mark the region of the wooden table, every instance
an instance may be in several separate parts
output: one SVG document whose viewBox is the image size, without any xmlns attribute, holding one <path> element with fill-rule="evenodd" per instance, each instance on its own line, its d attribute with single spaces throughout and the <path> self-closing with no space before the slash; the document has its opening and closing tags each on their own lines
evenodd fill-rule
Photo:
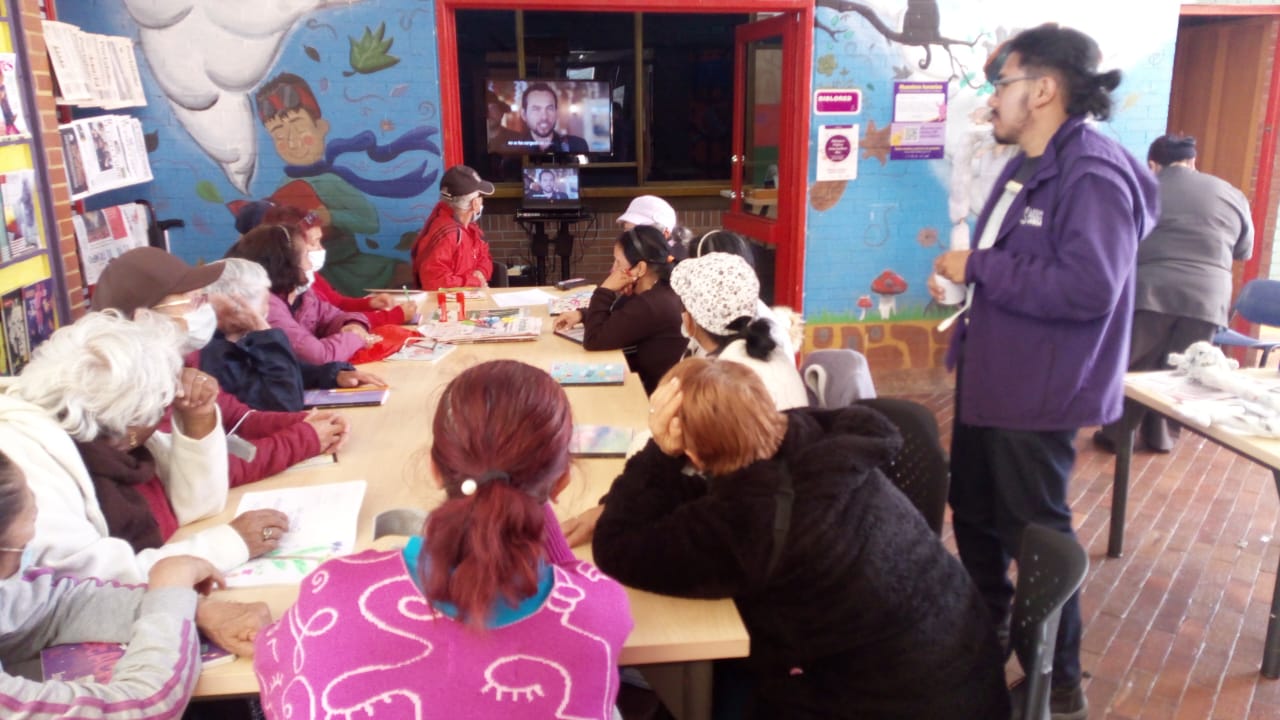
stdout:
<svg viewBox="0 0 1280 720">
<path fill-rule="evenodd" d="M 1108 548 L 1107 555 L 1117 559 L 1122 553 L 1128 489 L 1135 431 L 1142 410 L 1155 412 L 1175 420 L 1183 427 L 1271 470 L 1280 495 L 1280 440 L 1232 433 L 1214 425 L 1204 425 L 1194 422 L 1177 412 L 1174 398 L 1142 384 L 1142 377 L 1171 376 L 1172 370 L 1156 373 L 1128 373 L 1125 380 L 1125 410 L 1121 422 L 1120 438 L 1117 442 Z M 1265 641 L 1261 673 L 1272 680 L 1280 677 L 1280 570 L 1278 569 Z M 1274 381 L 1277 377 L 1275 370 L 1258 370 L 1243 371 Z"/>
<path fill-rule="evenodd" d="M 545 307 L 531 311 L 544 317 L 543 335 L 537 341 L 462 345 L 437 363 L 383 362 L 363 367 L 384 377 L 392 389 L 386 406 L 342 409 L 353 431 L 336 464 L 293 470 L 231 491 L 223 514 L 180 529 L 179 537 L 231 519 L 244 492 L 364 479 L 368 484 L 359 519 L 357 549 L 399 547 L 404 541 L 391 538 L 373 539 L 374 518 L 385 510 L 399 508 L 433 508 L 445 497 L 428 477 L 426 452 L 435 405 L 447 382 L 465 369 L 486 360 L 512 358 L 546 369 L 556 360 L 626 362 L 619 351 L 588 353 L 574 342 L 554 336 Z M 747 656 L 749 645 L 747 633 L 732 601 L 679 599 L 628 589 L 635 626 L 622 651 L 619 662 L 624 665 L 646 665 L 646 676 L 671 676 L 678 691 L 659 692 L 677 717 L 709 717 L 710 659 Z M 643 429 L 647 418 L 647 399 L 637 375 L 629 372 L 622 386 L 565 387 L 577 423 L 622 425 Z M 596 504 L 623 467 L 622 458 L 575 458 L 570 485 L 560 496 L 554 510 L 562 520 Z M 195 691 L 196 697 L 254 694 L 258 689 L 249 659 L 204 670 Z M 297 586 L 227 589 L 217 597 L 234 600 L 266 601 L 277 619 L 297 599 Z M 591 560 L 590 546 L 574 548 L 580 558 Z"/>
</svg>

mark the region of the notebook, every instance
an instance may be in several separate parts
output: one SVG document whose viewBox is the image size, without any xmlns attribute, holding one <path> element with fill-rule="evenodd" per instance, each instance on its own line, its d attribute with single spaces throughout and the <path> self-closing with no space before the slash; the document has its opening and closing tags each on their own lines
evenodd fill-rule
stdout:
<svg viewBox="0 0 1280 720">
<path fill-rule="evenodd" d="M 389 396 L 390 388 L 363 386 L 352 388 L 314 389 L 304 391 L 303 405 L 309 408 L 316 407 L 335 408 L 369 406 L 379 406 L 384 404 Z"/>
<path fill-rule="evenodd" d="M 565 339 L 570 340 L 576 343 L 580 344 L 584 343 L 585 331 L 585 327 L 581 325 L 563 330 L 555 330 L 554 334 Z"/>
<path fill-rule="evenodd" d="M 570 386 L 575 385 L 620 385 L 624 383 L 626 368 L 624 363 L 559 362 L 554 362 L 551 367 L 550 374 L 562 385 Z"/>
<path fill-rule="evenodd" d="M 570 454 L 582 457 L 624 457 L 635 435 L 635 430 L 631 428 L 603 425 L 574 425 L 570 444 Z"/>
</svg>

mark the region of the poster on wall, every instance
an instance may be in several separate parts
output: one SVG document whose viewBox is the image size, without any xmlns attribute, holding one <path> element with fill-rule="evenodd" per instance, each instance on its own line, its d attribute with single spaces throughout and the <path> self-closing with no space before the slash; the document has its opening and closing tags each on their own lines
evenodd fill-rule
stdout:
<svg viewBox="0 0 1280 720">
<path fill-rule="evenodd" d="M 0 141 L 30 137 L 30 127 L 26 118 L 20 93 L 21 86 L 16 53 L 0 53 L 0 126 Z"/>
<path fill-rule="evenodd" d="M 859 124 L 850 125 L 819 125 L 817 150 L 816 181 L 845 181 L 857 179 L 857 157 L 859 145 Z"/>
<path fill-rule="evenodd" d="M 9 360 L 9 372 L 16 376 L 30 359 L 30 348 L 24 306 L 22 298 L 22 290 L 18 288 L 0 297 L 0 323 L 3 327 L 5 349 Z"/>
<path fill-rule="evenodd" d="M 890 159 L 897 160 L 940 159 L 944 158 L 946 130 L 947 96 L 947 82 L 894 82 L 893 118 L 890 136 Z"/>
<path fill-rule="evenodd" d="M 131 249 L 146 246 L 148 242 L 148 218 L 144 206 L 135 203 L 120 205 L 73 215 L 72 220 L 85 280 L 88 285 L 96 284 L 101 273 L 109 261 Z"/>
</svg>

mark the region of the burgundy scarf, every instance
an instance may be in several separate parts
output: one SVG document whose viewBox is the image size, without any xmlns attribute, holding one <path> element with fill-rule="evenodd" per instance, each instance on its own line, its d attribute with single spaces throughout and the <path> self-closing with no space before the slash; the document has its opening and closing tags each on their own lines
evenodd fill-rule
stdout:
<svg viewBox="0 0 1280 720">
<path fill-rule="evenodd" d="M 127 452 L 111 447 L 105 438 L 89 442 L 75 442 L 91 477 L 110 536 L 126 540 L 136 552 L 146 549 L 160 547 L 164 541 L 158 524 L 146 500 L 136 487 L 156 477 L 155 462 L 150 452 L 143 446 Z"/>
</svg>

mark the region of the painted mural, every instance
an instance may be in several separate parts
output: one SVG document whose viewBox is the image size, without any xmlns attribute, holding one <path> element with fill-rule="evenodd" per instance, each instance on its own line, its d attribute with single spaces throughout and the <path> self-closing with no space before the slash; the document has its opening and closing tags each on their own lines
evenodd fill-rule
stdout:
<svg viewBox="0 0 1280 720">
<path fill-rule="evenodd" d="M 810 175 L 804 308 L 808 326 L 807 347 L 847 347 L 862 350 L 877 368 L 938 366 L 947 337 L 935 331 L 936 324 L 953 310 L 933 303 L 925 286 L 935 257 L 952 246 L 968 246 L 971 229 L 998 173 L 1014 151 L 992 140 L 986 104 L 993 90 L 982 73 L 987 57 L 1001 42 L 1022 29 L 1052 20 L 1080 29 L 1096 38 L 1104 54 L 1103 68 L 1119 67 L 1125 76 L 1116 94 L 1117 113 L 1103 128 L 1142 158 L 1150 141 L 1165 131 L 1179 3 L 1168 0 L 1129 5 L 1090 0 L 1046 5 L 1000 0 L 978 4 L 956 0 L 816 0 L 813 88 L 856 88 L 862 91 L 862 109 L 858 115 L 813 115 L 811 139 L 823 124 L 860 124 L 861 142 L 857 180 L 820 182 Z M 894 160 L 894 82 L 945 82 L 946 86 L 944 146 L 941 159 Z"/>
<path fill-rule="evenodd" d="M 419 0 L 285 0 L 251 3 L 222 0 L 96 0 L 60 4 L 61 18 L 91 30 L 137 38 L 149 103 L 139 114 L 147 131 L 155 182 L 149 187 L 131 190 L 123 200 L 145 194 L 153 201 L 158 217 L 182 219 L 187 226 L 174 235 L 173 251 L 192 262 L 220 258 L 237 236 L 235 216 L 247 201 L 267 199 L 316 213 L 325 224 L 326 278 L 343 293 L 358 295 L 367 287 L 396 287 L 412 277 L 407 263 L 409 247 L 434 203 L 441 165 L 433 4 Z M 108 196 L 97 201 L 108 205 L 122 200 Z"/>
</svg>

